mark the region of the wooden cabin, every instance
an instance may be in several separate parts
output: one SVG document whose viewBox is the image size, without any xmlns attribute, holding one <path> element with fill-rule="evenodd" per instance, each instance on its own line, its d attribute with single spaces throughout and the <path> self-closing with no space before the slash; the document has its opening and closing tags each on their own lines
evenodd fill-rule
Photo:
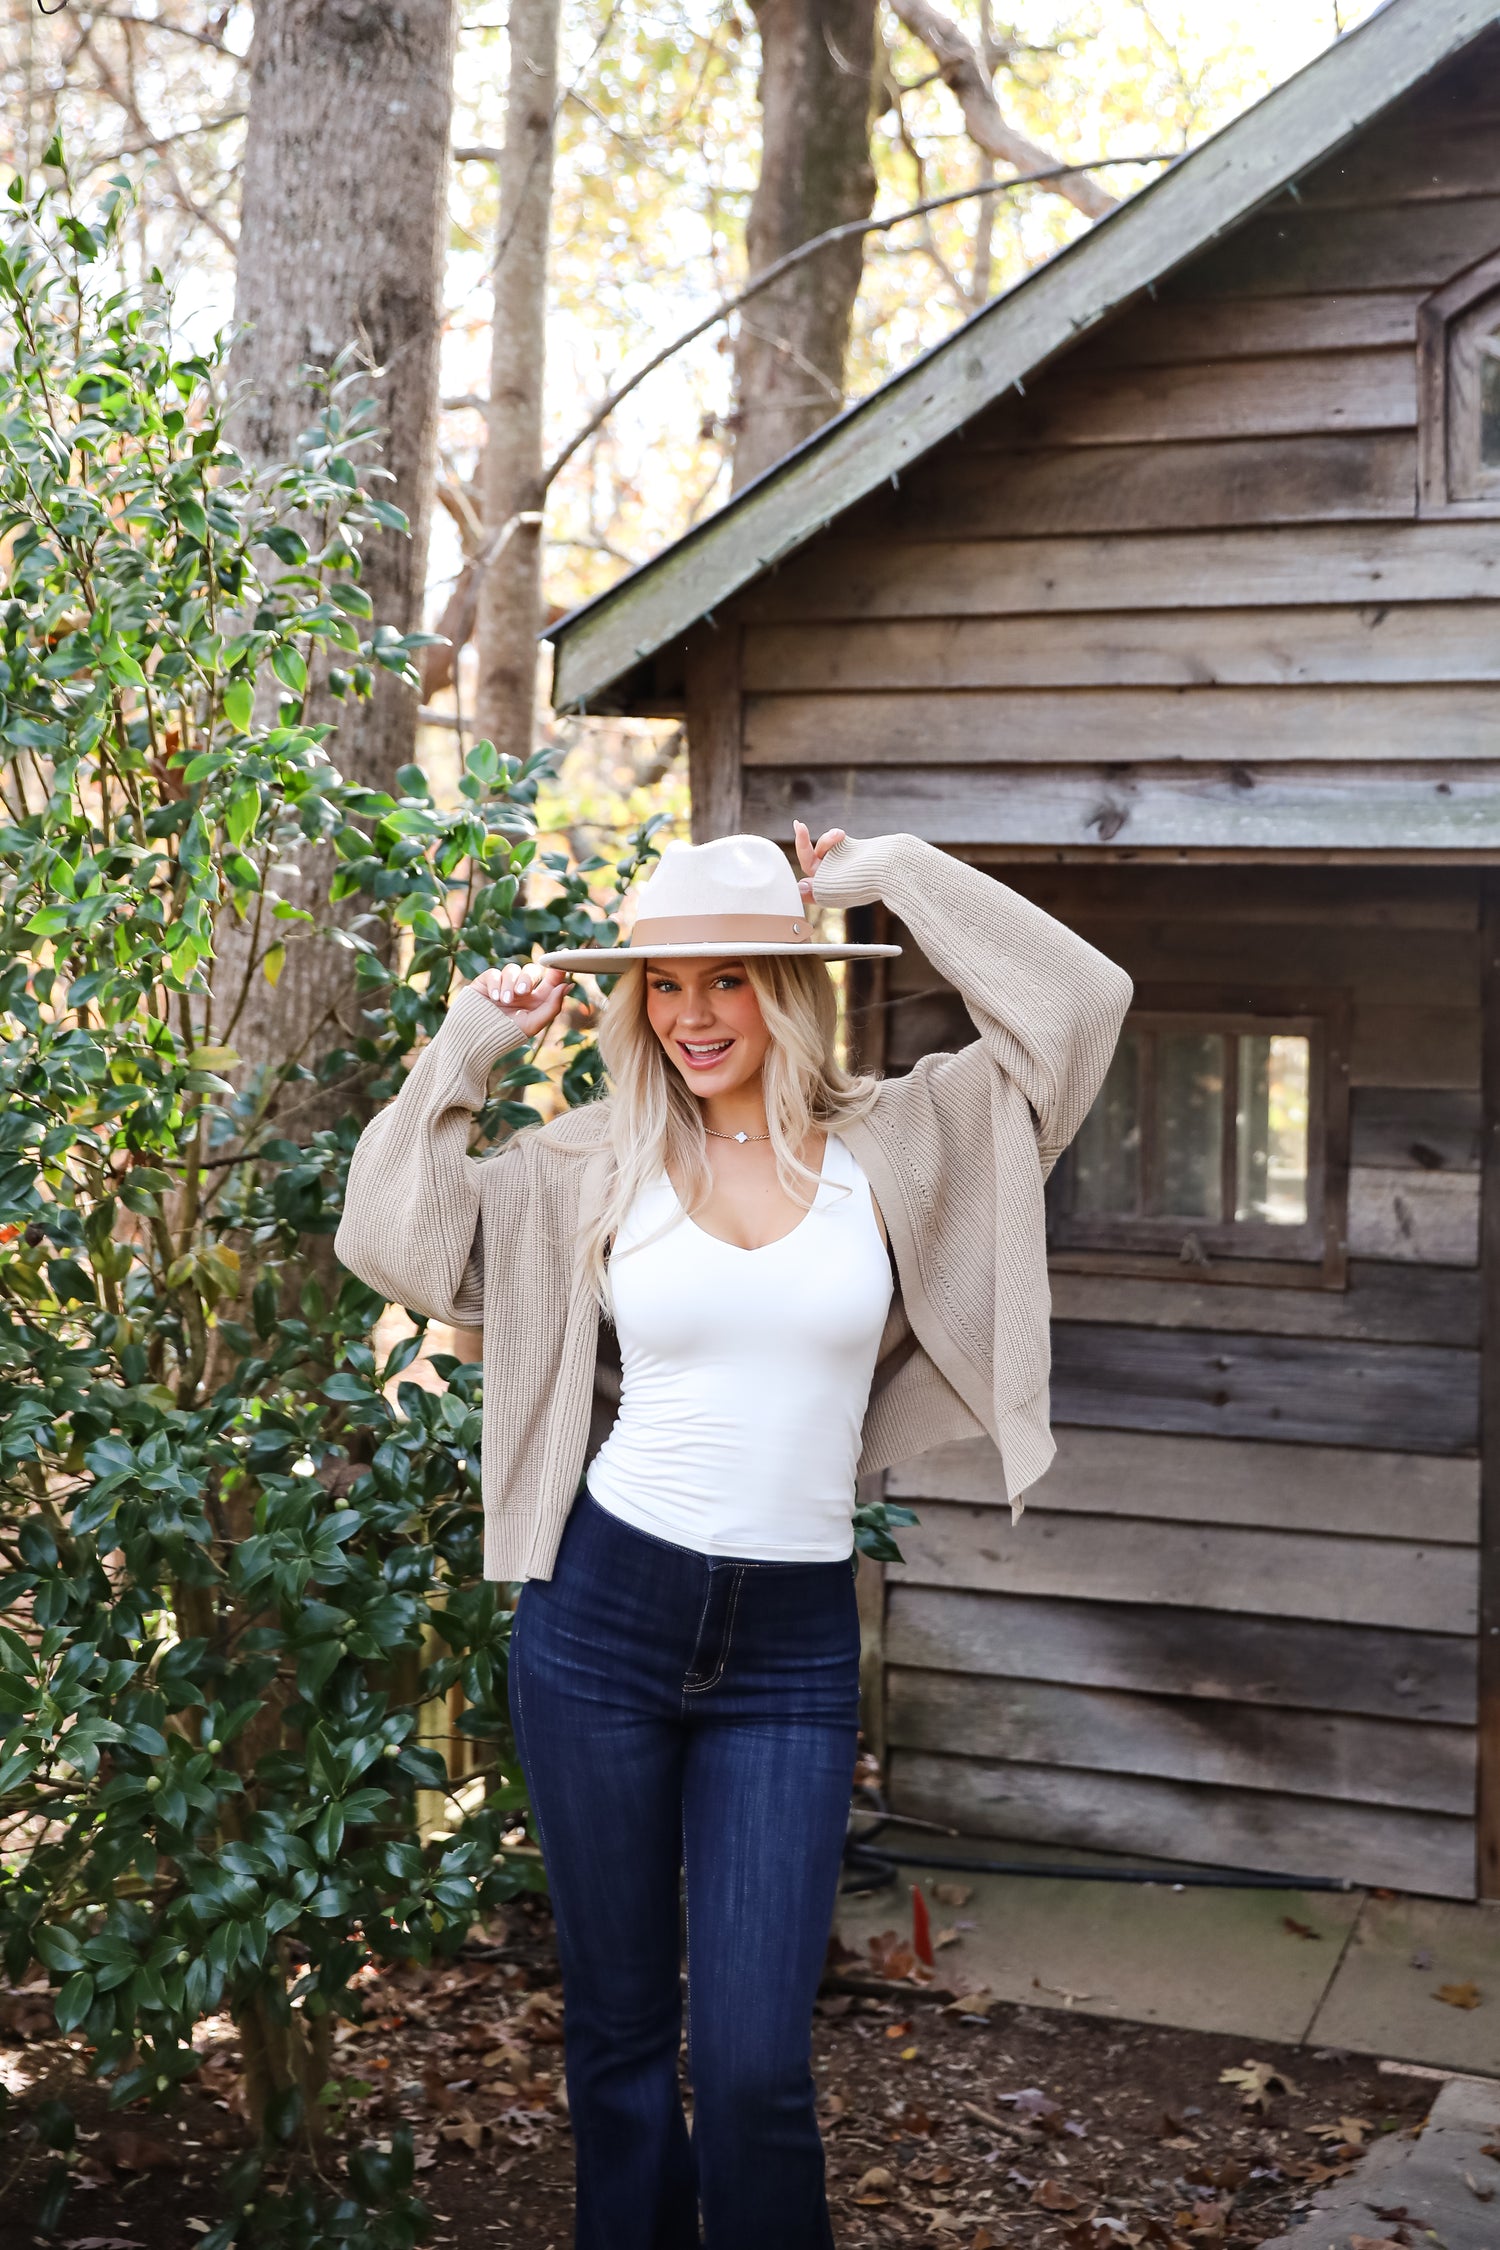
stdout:
<svg viewBox="0 0 1500 2250">
<path fill-rule="evenodd" d="M 555 629 L 559 704 L 687 717 L 698 832 L 910 829 L 996 872 L 1130 969 L 1137 1003 L 1102 1101 L 1051 1183 L 1056 1461 L 1013 1529 L 987 1440 L 926 1454 L 884 1480 L 922 1518 L 880 1586 L 873 1704 L 894 1807 L 984 1836 L 1347 1880 L 1451 1897 L 1500 1896 L 1500 441 L 1500 4 L 1495 0 L 1392 0 L 1380 13 L 665 553 Z M 973 1035 L 959 999 L 896 927 L 908 950 L 853 991 L 861 1055 L 890 1073 Z"/>
</svg>

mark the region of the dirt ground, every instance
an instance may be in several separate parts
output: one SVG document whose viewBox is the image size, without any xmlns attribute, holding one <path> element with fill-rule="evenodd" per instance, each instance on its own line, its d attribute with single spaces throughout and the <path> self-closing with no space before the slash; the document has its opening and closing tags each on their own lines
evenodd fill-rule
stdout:
<svg viewBox="0 0 1500 2250">
<path fill-rule="evenodd" d="M 934 1972 L 911 1960 L 911 1906 L 892 1893 L 893 1933 L 866 1956 L 833 1958 L 816 2019 L 815 2064 L 839 2250 L 950 2243 L 957 2250 L 1125 2250 L 1257 2245 L 1278 2234 L 1317 2182 L 1347 2167 L 1376 2134 L 1414 2127 L 1430 2104 L 1431 2082 L 1381 2074 L 1373 2060 L 1106 2021 L 965 1996 L 941 1952 Z M 337 2068 L 348 2098 L 339 2131 L 347 2142 L 378 2140 L 404 2119 L 416 2134 L 419 2188 L 432 2213 L 431 2242 L 476 2250 L 570 2250 L 571 2152 L 561 2068 L 561 2004 L 546 1901 L 526 1899 L 445 1967 L 383 1973 L 363 1985 L 364 2022 L 340 2028 Z M 206 2026 L 199 2089 L 175 2115 L 107 2111 L 85 2075 L 80 2042 L 57 2037 L 43 1987 L 0 1992 L 0 2070 L 16 2094 L 0 2142 L 0 2250 L 30 2250 L 42 2240 L 32 2222 L 45 2165 L 26 2120 L 41 2099 L 64 2096 L 81 2118 L 76 2190 L 51 2244 L 56 2250 L 188 2250 L 218 2217 L 213 2182 L 244 2131 L 235 2045 L 228 2025 Z M 1390 2242 L 1415 2239 L 1392 2212 Z"/>
</svg>

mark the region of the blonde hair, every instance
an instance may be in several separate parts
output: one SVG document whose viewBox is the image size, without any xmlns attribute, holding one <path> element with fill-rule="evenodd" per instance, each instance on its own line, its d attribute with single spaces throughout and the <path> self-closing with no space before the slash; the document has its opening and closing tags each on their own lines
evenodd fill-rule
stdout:
<svg viewBox="0 0 1500 2250">
<path fill-rule="evenodd" d="M 639 1192 L 656 1180 L 665 1164 L 685 1184 L 684 1207 L 691 1214 L 712 1187 L 701 1103 L 669 1060 L 647 1016 L 646 963 L 631 963 L 612 988 L 598 1031 L 598 1046 L 610 1083 L 610 1142 L 614 1161 L 602 1206 L 580 1236 L 584 1268 L 603 1310 L 611 1311 L 608 1278 L 609 1245 Z M 836 1055 L 837 1002 L 834 987 L 822 959 L 791 956 L 740 957 L 771 1037 L 762 1070 L 766 1115 L 778 1180 L 790 1200 L 812 1206 L 819 1178 L 796 1153 L 814 1125 L 832 1129 L 868 1113 L 879 1093 L 878 1079 L 844 1070 Z"/>
</svg>

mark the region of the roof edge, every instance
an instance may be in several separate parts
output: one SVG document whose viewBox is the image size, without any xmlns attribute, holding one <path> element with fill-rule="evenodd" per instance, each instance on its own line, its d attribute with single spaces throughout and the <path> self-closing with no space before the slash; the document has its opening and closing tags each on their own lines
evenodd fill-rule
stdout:
<svg viewBox="0 0 1500 2250">
<path fill-rule="evenodd" d="M 1229 231 L 1499 20 L 1500 0 L 1387 0 L 1387 4 L 915 361 L 832 420 L 712 515 L 609 589 L 559 620 L 543 636 L 555 644 L 553 707 L 576 710 L 901 471 L 1082 335 Z"/>
</svg>

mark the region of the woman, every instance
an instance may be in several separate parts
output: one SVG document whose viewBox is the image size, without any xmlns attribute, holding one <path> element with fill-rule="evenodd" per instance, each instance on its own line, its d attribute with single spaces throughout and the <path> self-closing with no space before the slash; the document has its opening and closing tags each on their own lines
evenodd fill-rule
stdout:
<svg viewBox="0 0 1500 2250">
<path fill-rule="evenodd" d="M 1124 972 L 1004 885 L 908 834 L 861 841 L 794 823 L 800 884 L 776 846 L 756 836 L 669 847 L 640 894 L 631 942 L 488 971 L 466 992 L 355 1151 L 337 1251 L 373 1288 L 437 1320 L 484 1327 L 485 1575 L 524 1582 L 511 1641 L 511 1713 L 555 1907 L 564 1988 L 566 2073 L 577 2153 L 577 2250 L 690 2250 L 742 2250 L 828 2250 L 831 2238 L 809 2060 L 812 2009 L 832 1918 L 856 1747 L 859 1639 L 851 1560 L 855 1478 L 945 1439 L 987 1433 L 1000 1450 L 1013 1512 L 1050 1457 L 1043 1180 L 1102 1083 L 1131 989 Z M 900 949 L 813 942 L 809 907 L 861 905 L 882 897 L 965 1001 L 980 1036 L 890 1082 L 848 1075 L 836 1062 L 829 959 Z M 473 1161 L 467 1140 L 496 1058 L 546 1030 L 578 968 L 617 972 L 599 1035 L 612 1092 Z M 588 1419 L 603 1316 L 614 1322 L 623 1370 L 619 1414 L 591 1459 Z M 686 1872 L 692 2136 L 679 2102 L 679 1871 Z"/>
</svg>

